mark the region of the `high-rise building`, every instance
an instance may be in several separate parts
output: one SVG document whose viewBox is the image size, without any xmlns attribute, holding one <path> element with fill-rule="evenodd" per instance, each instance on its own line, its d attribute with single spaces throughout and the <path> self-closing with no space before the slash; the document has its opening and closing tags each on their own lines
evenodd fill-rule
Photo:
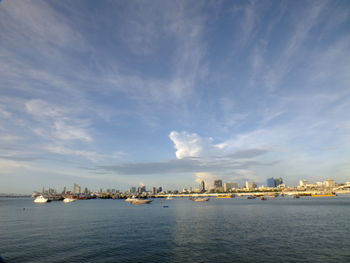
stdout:
<svg viewBox="0 0 350 263">
<path fill-rule="evenodd" d="M 78 184 L 74 184 L 73 189 L 73 193 L 76 194 L 80 194 L 81 192 L 81 188 Z"/>
<path fill-rule="evenodd" d="M 163 191 L 162 187 L 159 187 L 157 191 L 157 193 L 161 193 Z"/>
<path fill-rule="evenodd" d="M 276 187 L 283 184 L 283 179 L 281 178 L 276 178 L 276 179 L 272 177 L 273 178 L 268 178 L 267 181 L 267 186 L 270 187 Z"/>
<path fill-rule="evenodd" d="M 67 193 L 66 189 L 66 185 L 63 189 L 62 194 L 66 194 Z"/>
<path fill-rule="evenodd" d="M 203 179 L 200 184 L 200 192 L 204 193 L 205 191 L 205 183 Z"/>
<path fill-rule="evenodd" d="M 232 182 L 228 182 L 224 183 L 224 191 L 227 192 L 228 192 L 233 189 L 237 189 L 238 187 L 238 183 Z"/>
<path fill-rule="evenodd" d="M 280 178 L 276 178 L 275 181 L 275 187 L 279 187 L 278 186 L 283 184 L 283 180 L 280 176 Z"/>
<path fill-rule="evenodd" d="M 152 194 L 157 194 L 157 189 L 158 188 L 154 187 L 152 189 Z"/>
<path fill-rule="evenodd" d="M 214 183 L 214 188 L 217 188 L 222 187 L 222 180 L 215 180 Z"/>
<path fill-rule="evenodd" d="M 246 181 L 245 186 L 246 184 L 246 189 L 251 190 L 252 190 L 257 187 L 255 183 L 251 181 Z"/>
<path fill-rule="evenodd" d="M 275 183 L 275 179 L 272 177 L 273 178 L 268 178 L 267 181 L 267 187 L 272 187 L 270 188 L 276 187 Z"/>
</svg>

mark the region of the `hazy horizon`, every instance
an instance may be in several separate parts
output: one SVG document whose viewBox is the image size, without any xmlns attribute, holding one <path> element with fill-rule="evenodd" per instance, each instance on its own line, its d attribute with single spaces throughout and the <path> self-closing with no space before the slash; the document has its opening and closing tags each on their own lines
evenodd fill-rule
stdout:
<svg viewBox="0 0 350 263">
<path fill-rule="evenodd" d="M 77 184 L 93 189 L 106 188 L 126 189 L 144 183 L 147 187 L 160 186 L 166 189 L 180 189 L 198 185 L 198 179 L 211 182 L 215 179 L 238 182 L 250 180 L 263 185 L 268 177 L 282 177 L 286 185 L 297 185 L 299 180 L 322 181 L 330 178 L 340 182 L 350 181 L 350 1 L 52 1 L 36 1 L 2 0 L 0 6 L 0 192 L 30 193 L 45 186 L 59 189 Z"/>
</svg>

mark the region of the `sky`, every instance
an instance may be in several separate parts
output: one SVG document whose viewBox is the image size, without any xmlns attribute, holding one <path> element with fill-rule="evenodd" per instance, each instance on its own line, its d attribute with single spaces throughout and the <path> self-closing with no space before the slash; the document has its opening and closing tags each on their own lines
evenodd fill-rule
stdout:
<svg viewBox="0 0 350 263">
<path fill-rule="evenodd" d="M 74 182 L 91 189 L 110 188 L 125 190 L 132 186 L 146 185 L 148 189 L 154 186 L 161 186 L 165 189 L 195 188 L 202 179 L 210 186 L 215 178 L 243 184 L 246 179 L 264 185 L 268 177 L 282 177 L 286 185 L 297 185 L 299 180 L 321 181 L 331 178 L 340 183 L 350 181 L 350 1 L 314 1 L 172 1 L 106 1 L 39 1 L 2 0 L 0 4 L 0 193 L 30 193 L 43 187 L 72 188 Z"/>
</svg>

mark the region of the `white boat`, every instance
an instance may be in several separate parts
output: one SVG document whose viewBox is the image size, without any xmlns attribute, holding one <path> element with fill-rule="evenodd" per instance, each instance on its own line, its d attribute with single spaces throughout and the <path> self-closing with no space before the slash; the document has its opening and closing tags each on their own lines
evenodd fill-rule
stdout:
<svg viewBox="0 0 350 263">
<path fill-rule="evenodd" d="M 173 200 L 173 196 L 172 198 L 169 194 L 166 198 L 166 200 Z"/>
<path fill-rule="evenodd" d="M 63 201 L 64 203 L 68 203 L 76 201 L 76 199 L 66 197 Z"/>
<path fill-rule="evenodd" d="M 50 200 L 49 199 L 44 197 L 41 195 L 37 197 L 36 197 L 34 201 L 36 203 L 46 203 Z"/>
<path fill-rule="evenodd" d="M 139 199 L 135 198 L 135 196 L 131 196 L 133 197 L 130 197 L 126 199 L 125 198 L 125 202 L 132 202 Z"/>
</svg>

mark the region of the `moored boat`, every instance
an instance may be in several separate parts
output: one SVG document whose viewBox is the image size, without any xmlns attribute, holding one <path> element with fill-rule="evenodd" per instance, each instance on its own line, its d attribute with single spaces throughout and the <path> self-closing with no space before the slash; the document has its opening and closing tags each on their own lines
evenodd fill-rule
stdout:
<svg viewBox="0 0 350 263">
<path fill-rule="evenodd" d="M 204 202 L 209 201 L 210 198 L 204 198 L 196 197 L 198 198 L 193 198 L 192 201 L 197 202 Z"/>
<path fill-rule="evenodd" d="M 268 199 L 264 197 L 263 197 L 262 197 L 259 199 L 264 201 Z"/>
<path fill-rule="evenodd" d="M 71 198 L 67 197 L 65 198 L 64 198 L 63 202 L 66 203 L 68 203 L 76 201 L 76 199 Z"/>
<path fill-rule="evenodd" d="M 229 194 L 227 195 L 218 195 L 217 198 L 233 198 L 236 196 Z"/>
<path fill-rule="evenodd" d="M 317 193 L 315 194 L 311 194 L 312 197 L 334 197 L 338 195 L 334 193 Z"/>
<path fill-rule="evenodd" d="M 45 196 L 39 195 L 41 196 L 36 197 L 34 201 L 36 203 L 46 203 L 50 201 L 49 199 L 44 197 Z"/>
</svg>

